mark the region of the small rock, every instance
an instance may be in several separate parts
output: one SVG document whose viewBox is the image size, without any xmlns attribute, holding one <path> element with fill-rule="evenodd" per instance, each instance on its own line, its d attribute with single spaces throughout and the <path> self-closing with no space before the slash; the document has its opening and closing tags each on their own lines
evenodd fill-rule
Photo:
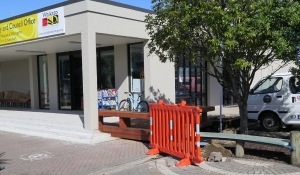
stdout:
<svg viewBox="0 0 300 175">
<path fill-rule="evenodd" d="M 0 171 L 6 168 L 5 167 L 3 164 L 0 164 Z"/>
<path fill-rule="evenodd" d="M 204 158 L 208 158 L 212 151 L 213 152 L 220 152 L 222 156 L 227 157 L 234 157 L 234 154 L 229 150 L 225 148 L 221 145 L 213 143 L 207 145 L 202 148 L 202 157 Z"/>
<path fill-rule="evenodd" d="M 223 157 L 222 156 L 221 152 L 211 152 L 210 156 L 209 156 L 207 161 L 212 162 L 221 162 Z"/>
<path fill-rule="evenodd" d="M 222 157 L 222 162 L 226 162 L 227 161 L 227 157 Z"/>
</svg>

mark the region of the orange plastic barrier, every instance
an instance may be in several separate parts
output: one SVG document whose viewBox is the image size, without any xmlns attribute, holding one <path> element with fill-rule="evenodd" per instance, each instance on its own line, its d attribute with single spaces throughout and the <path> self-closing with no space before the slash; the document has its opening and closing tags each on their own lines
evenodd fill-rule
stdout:
<svg viewBox="0 0 300 175">
<path fill-rule="evenodd" d="M 161 152 L 169 154 L 176 157 L 183 158 L 175 166 L 184 166 L 192 164 L 197 164 L 202 162 L 200 143 L 200 114 L 202 111 L 199 107 L 195 106 L 185 106 L 185 102 L 180 103 L 182 104 L 174 105 L 164 104 L 161 99 L 158 104 L 152 103 L 149 104 L 150 108 L 150 148 L 153 148 L 147 152 L 148 155 L 157 154 Z"/>
</svg>

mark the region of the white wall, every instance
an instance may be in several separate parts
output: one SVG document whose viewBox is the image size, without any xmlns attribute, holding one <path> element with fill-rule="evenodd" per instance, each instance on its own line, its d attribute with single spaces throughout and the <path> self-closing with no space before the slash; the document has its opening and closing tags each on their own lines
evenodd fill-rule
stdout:
<svg viewBox="0 0 300 175">
<path fill-rule="evenodd" d="M 148 55 L 149 51 L 145 41 L 144 46 L 144 64 L 145 86 L 145 96 L 148 101 L 152 102 L 152 101 L 156 102 L 161 99 L 166 102 L 175 103 L 175 71 L 174 64 L 169 62 L 164 63 L 160 62 L 156 55 Z M 119 101 L 128 97 L 123 93 L 129 91 L 128 65 L 128 61 L 127 44 L 122 45 L 114 45 L 115 59 L 115 68 L 116 88 L 118 89 L 118 93 Z"/>
<path fill-rule="evenodd" d="M 82 1 L 64 7 L 65 15 L 66 31 L 66 35 L 73 34 L 77 34 L 82 31 L 86 30 L 86 20 L 88 15 L 89 21 L 89 27 L 95 31 L 100 34 L 105 34 L 121 36 L 125 36 L 133 38 L 139 38 L 150 39 L 146 32 L 146 23 L 144 22 L 145 16 L 147 13 L 130 9 L 125 8 L 94 1 Z M 72 16 L 72 14 L 81 12 L 85 12 L 82 14 Z M 88 10 L 88 13 L 84 13 Z"/>
<path fill-rule="evenodd" d="M 279 61 L 276 61 L 269 65 L 262 68 L 256 72 L 253 83 L 252 82 L 251 88 L 253 88 L 257 82 L 266 77 L 276 70 L 280 65 L 282 65 L 283 64 Z M 292 63 L 291 63 L 286 66 L 278 70 L 276 73 L 284 73 L 289 72 L 289 69 L 295 65 Z"/>
<path fill-rule="evenodd" d="M 114 46 L 115 66 L 115 81 L 116 89 L 118 89 L 118 95 L 119 101 L 126 98 L 127 96 L 123 93 L 129 91 L 129 87 L 128 70 L 128 60 L 127 45 L 125 44 L 123 45 L 116 45 Z"/>
<path fill-rule="evenodd" d="M 207 84 L 208 84 L 207 88 L 207 92 L 208 96 L 207 94 L 208 101 L 207 105 L 210 106 L 219 106 L 220 104 L 220 91 L 221 93 L 220 89 L 221 87 L 220 85 L 216 79 L 216 78 L 209 76 L 207 78 Z"/>
<path fill-rule="evenodd" d="M 58 84 L 57 71 L 57 67 L 56 54 L 51 54 L 47 55 L 48 66 L 48 70 L 49 90 L 49 100 L 50 110 L 58 110 Z"/>
<path fill-rule="evenodd" d="M 23 60 L 19 60 L 11 61 L 1 62 L 1 86 L 3 91 L 13 90 L 15 91 L 27 93 L 30 91 L 29 73 L 29 69 L 28 65 L 29 65 L 27 58 Z"/>
<path fill-rule="evenodd" d="M 29 74 L 30 86 L 31 104 L 31 109 L 39 109 L 39 100 L 38 77 L 38 71 L 37 60 L 37 56 L 31 56 L 28 58 Z"/>
<path fill-rule="evenodd" d="M 159 100 L 163 100 L 168 103 L 175 103 L 175 70 L 174 63 L 168 61 L 164 63 L 162 63 L 156 55 L 148 55 L 149 51 L 149 48 L 147 47 L 147 43 L 145 43 L 144 50 L 144 56 L 145 60 L 144 67 L 145 71 L 144 76 L 145 74 L 145 97 L 146 97 L 148 101 L 152 101 L 156 102 Z"/>
</svg>

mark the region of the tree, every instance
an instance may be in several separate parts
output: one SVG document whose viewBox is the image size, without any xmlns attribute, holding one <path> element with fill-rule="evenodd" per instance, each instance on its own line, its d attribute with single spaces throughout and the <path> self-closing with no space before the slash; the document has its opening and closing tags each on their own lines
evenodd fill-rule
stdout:
<svg viewBox="0 0 300 175">
<path fill-rule="evenodd" d="M 240 125 L 241 133 L 248 134 L 247 109 L 247 98 L 256 72 L 261 68 L 277 60 L 281 61 L 283 66 L 290 62 L 295 60 L 297 53 L 294 48 L 300 44 L 300 37 L 299 33 L 300 25 L 300 5 L 298 1 L 292 0 L 258 0 L 254 1 L 250 0 L 152 0 L 152 8 L 156 14 L 148 14 L 145 19 L 147 31 L 151 38 L 148 46 L 150 49 L 150 54 L 156 54 L 163 63 L 167 60 L 175 61 L 177 55 L 185 53 L 189 60 L 194 61 L 200 57 L 209 63 L 212 69 L 206 70 L 208 74 L 215 77 L 222 86 L 232 91 L 234 97 L 238 103 L 241 120 Z M 224 81 L 223 74 L 225 70 L 231 81 Z"/>
<path fill-rule="evenodd" d="M 291 67 L 289 71 L 294 75 L 296 76 L 300 76 L 300 46 L 297 46 L 296 49 L 298 55 L 297 56 L 297 57 L 295 61 L 295 65 L 297 65 L 295 67 Z"/>
</svg>

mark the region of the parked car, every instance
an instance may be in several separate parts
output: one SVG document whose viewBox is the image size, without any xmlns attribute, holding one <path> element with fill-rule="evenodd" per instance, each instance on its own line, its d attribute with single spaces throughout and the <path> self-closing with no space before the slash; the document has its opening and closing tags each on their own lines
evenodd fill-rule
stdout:
<svg viewBox="0 0 300 175">
<path fill-rule="evenodd" d="M 285 126 L 300 125 L 300 87 L 299 85 L 300 77 L 293 76 L 291 73 L 282 73 L 280 74 L 275 74 L 264 79 L 257 83 L 255 87 L 251 90 L 248 99 L 248 107 L 247 105 L 248 119 L 251 120 L 260 121 L 260 125 L 264 130 L 269 131 L 276 131 Z"/>
</svg>

